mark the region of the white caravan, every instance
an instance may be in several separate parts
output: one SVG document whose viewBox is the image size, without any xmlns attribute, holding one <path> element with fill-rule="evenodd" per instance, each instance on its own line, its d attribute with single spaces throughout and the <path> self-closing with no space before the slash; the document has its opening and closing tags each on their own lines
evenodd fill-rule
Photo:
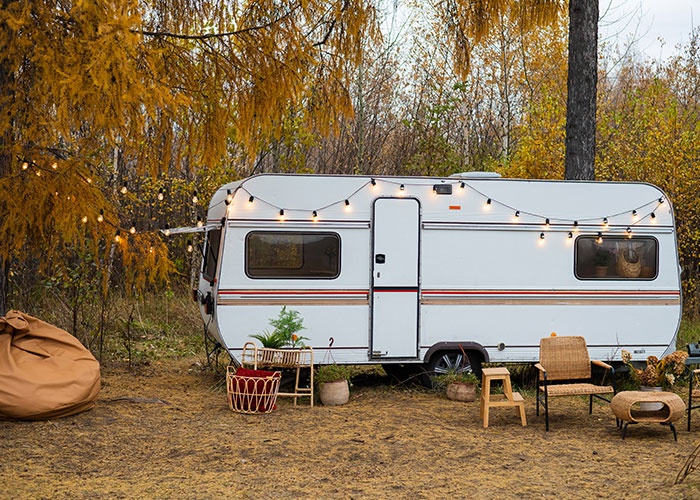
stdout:
<svg viewBox="0 0 700 500">
<path fill-rule="evenodd" d="M 577 182 L 501 179 L 495 174 L 467 173 L 445 178 L 261 174 L 222 186 L 212 197 L 204 230 L 207 234 L 198 293 L 208 333 L 236 358 L 251 335 L 263 332 L 284 306 L 300 312 L 306 328 L 302 333 L 315 350 L 317 362 L 327 358 L 327 349 L 338 364 L 381 363 L 387 367 L 422 363 L 431 371 L 441 371 L 462 364 L 461 347 L 476 372 L 482 362 L 530 362 L 538 360 L 540 339 L 551 334 L 584 336 L 592 359 L 619 361 L 624 348 L 639 360 L 673 351 L 681 313 L 680 275 L 673 212 L 667 196 L 654 185 L 641 183 Z"/>
</svg>

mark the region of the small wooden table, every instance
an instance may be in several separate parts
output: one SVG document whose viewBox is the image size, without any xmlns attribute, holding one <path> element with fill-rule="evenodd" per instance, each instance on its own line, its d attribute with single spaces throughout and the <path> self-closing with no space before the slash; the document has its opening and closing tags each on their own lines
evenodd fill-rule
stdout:
<svg viewBox="0 0 700 500">
<path fill-rule="evenodd" d="M 612 409 L 618 420 L 618 427 L 622 429 L 622 439 L 624 439 L 628 424 L 647 423 L 657 423 L 670 426 L 675 440 L 677 441 L 677 434 L 673 423 L 682 417 L 685 411 L 685 405 L 682 399 L 674 393 L 666 392 L 623 391 L 615 395 L 611 402 Z M 651 411 L 638 409 L 633 409 L 633 405 L 644 402 L 655 402 L 663 405 L 661 409 Z"/>
<path fill-rule="evenodd" d="M 483 427 L 488 428 L 489 410 L 492 407 L 501 406 L 518 407 L 522 425 L 527 426 L 524 408 L 524 401 L 519 392 L 513 392 L 511 384 L 509 371 L 505 368 L 484 368 L 482 371 L 482 386 L 480 402 L 480 416 L 483 420 Z M 490 395 L 491 383 L 494 379 L 503 381 L 503 395 Z"/>
</svg>

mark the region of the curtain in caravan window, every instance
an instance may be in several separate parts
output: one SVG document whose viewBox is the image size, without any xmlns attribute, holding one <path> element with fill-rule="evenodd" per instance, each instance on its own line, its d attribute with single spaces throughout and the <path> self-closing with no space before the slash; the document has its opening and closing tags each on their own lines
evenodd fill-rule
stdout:
<svg viewBox="0 0 700 500">
<path fill-rule="evenodd" d="M 248 233 L 246 240 L 246 274 L 252 278 L 336 278 L 339 274 L 340 250 L 340 239 L 338 234 L 322 232 L 274 232 L 255 231 Z"/>
<path fill-rule="evenodd" d="M 220 245 L 221 229 L 212 230 L 207 233 L 207 237 L 205 251 L 205 255 L 202 273 L 204 277 L 211 281 L 215 278 L 217 264 Z"/>
<path fill-rule="evenodd" d="M 658 250 L 658 241 L 652 237 L 635 237 L 631 238 L 620 236 L 603 236 L 601 240 L 593 236 L 582 236 L 576 239 L 575 266 L 575 275 L 579 279 L 618 280 L 648 280 L 656 278 L 657 274 Z"/>
</svg>

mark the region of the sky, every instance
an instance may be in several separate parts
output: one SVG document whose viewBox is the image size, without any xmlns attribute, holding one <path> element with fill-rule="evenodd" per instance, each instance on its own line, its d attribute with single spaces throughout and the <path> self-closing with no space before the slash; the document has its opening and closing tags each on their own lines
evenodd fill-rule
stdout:
<svg viewBox="0 0 700 500">
<path fill-rule="evenodd" d="M 614 43 L 616 39 L 622 44 L 631 37 L 637 40 L 637 47 L 640 52 L 650 58 L 657 59 L 664 59 L 676 52 L 676 45 L 680 43 L 687 43 L 692 29 L 700 24 L 700 0 L 600 0 L 600 14 L 599 43 L 603 42 Z M 666 42 L 662 45 L 660 38 Z"/>
</svg>

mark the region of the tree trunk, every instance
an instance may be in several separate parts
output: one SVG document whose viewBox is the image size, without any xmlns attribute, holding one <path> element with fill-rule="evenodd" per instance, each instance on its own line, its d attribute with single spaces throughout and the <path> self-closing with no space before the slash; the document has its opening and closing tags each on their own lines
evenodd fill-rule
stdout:
<svg viewBox="0 0 700 500">
<path fill-rule="evenodd" d="M 12 148 L 12 117 L 9 108 L 10 107 L 13 77 L 7 59 L 0 55 L 0 95 L 5 104 L 0 110 L 0 120 L 6 120 L 6 128 L 4 133 L 0 134 L 0 180 L 11 173 L 12 163 L 11 146 Z M 9 261 L 0 257 L 0 316 L 4 316 L 7 311 L 7 295 L 9 288 Z M 0 29 L 5 33 L 1 36 L 7 40 L 10 40 L 9 26 L 5 23 L 1 23 Z M 9 0 L 2 0 L 1 6 L 4 11 L 9 4 Z M 4 54 L 6 47 L 0 47 L 0 54 Z"/>
<path fill-rule="evenodd" d="M 597 83 L 597 45 L 599 6 L 598 0 L 569 0 L 569 30 L 566 133 L 565 146 L 565 179 L 588 180 L 595 180 L 596 93 Z"/>
</svg>

